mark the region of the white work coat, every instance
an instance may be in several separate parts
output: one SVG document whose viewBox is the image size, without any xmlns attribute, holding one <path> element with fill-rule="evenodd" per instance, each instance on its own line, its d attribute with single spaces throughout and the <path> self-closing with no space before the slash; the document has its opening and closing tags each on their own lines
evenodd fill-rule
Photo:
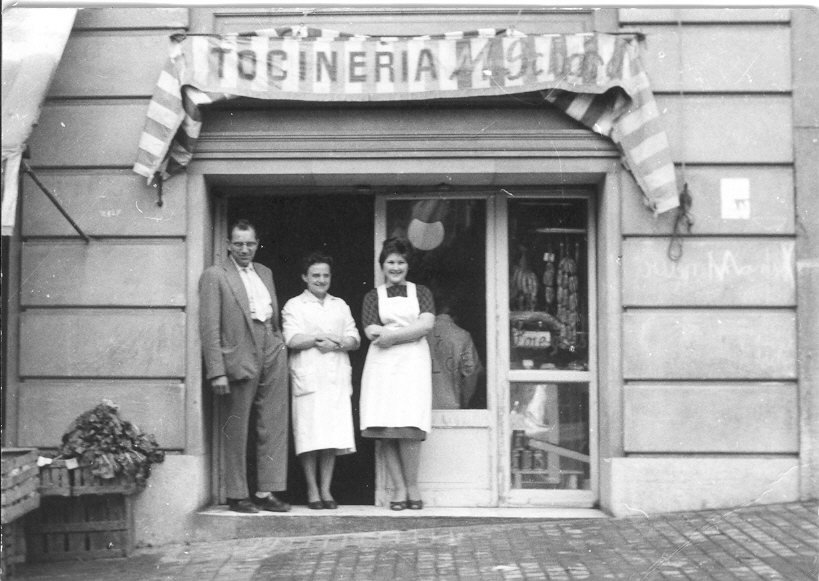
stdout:
<svg viewBox="0 0 819 581">
<path fill-rule="evenodd" d="M 350 397 L 352 393 L 351 370 L 348 354 L 344 351 L 323 353 L 313 347 L 308 349 L 292 351 L 289 360 L 291 379 L 293 425 L 296 453 L 300 454 L 308 451 L 324 449 L 336 449 L 338 455 L 355 452 L 353 421 Z M 324 333 L 354 338 L 360 343 L 360 337 L 348 305 L 341 299 L 327 294 L 322 302 L 306 289 L 302 294 L 289 300 L 282 311 L 283 333 L 286 345 L 298 334 L 314 335 Z"/>
</svg>

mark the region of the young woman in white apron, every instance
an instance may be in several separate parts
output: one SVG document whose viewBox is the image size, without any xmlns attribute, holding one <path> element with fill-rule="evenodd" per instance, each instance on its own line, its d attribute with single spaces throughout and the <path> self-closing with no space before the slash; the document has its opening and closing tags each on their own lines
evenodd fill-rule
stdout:
<svg viewBox="0 0 819 581">
<path fill-rule="evenodd" d="M 386 466 L 394 488 L 390 506 L 391 510 L 421 509 L 423 505 L 418 486 L 420 447 L 431 427 L 431 359 L 426 337 L 434 325 L 434 306 L 430 289 L 406 281 L 412 247 L 406 240 L 392 238 L 385 241 L 379 260 L 386 282 L 365 295 L 362 322 L 365 334 L 371 341 L 363 373 L 360 403 L 360 413 L 362 436 L 381 440 Z"/>
<path fill-rule="evenodd" d="M 291 376 L 293 425 L 296 453 L 301 461 L 307 484 L 308 507 L 312 509 L 336 509 L 337 505 L 330 491 L 336 456 L 355 452 L 354 431 L 350 397 L 352 393 L 351 368 L 347 352 L 359 348 L 360 336 L 348 306 L 343 300 L 328 293 L 330 287 L 332 258 L 319 253 L 313 253 L 304 259 L 302 278 L 308 287 L 302 294 L 289 300 L 282 311 L 283 333 L 286 344 L 292 351 L 289 359 Z M 317 470 L 322 478 L 319 487 Z"/>
</svg>

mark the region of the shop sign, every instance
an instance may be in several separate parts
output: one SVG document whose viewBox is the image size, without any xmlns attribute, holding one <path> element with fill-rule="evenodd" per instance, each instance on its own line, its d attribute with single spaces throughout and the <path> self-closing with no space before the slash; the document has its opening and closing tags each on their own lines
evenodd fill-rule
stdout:
<svg viewBox="0 0 819 581">
<path fill-rule="evenodd" d="M 263 99 L 275 98 L 321 100 L 323 95 L 332 100 L 378 100 L 430 98 L 439 93 L 456 93 L 448 96 L 500 94 L 511 88 L 526 91 L 554 88 L 570 89 L 580 85 L 599 93 L 623 83 L 634 83 L 638 71 L 634 64 L 632 37 L 604 35 L 496 35 L 493 29 L 491 35 L 481 34 L 449 38 L 318 38 L 303 40 L 291 38 L 252 36 L 191 37 L 178 45 L 187 67 L 186 73 L 191 85 L 208 92 L 221 92 Z"/>
<path fill-rule="evenodd" d="M 548 349 L 551 345 L 551 333 L 548 331 L 539 331 L 521 330 L 512 328 L 513 346 L 517 348 L 536 349 Z"/>
<path fill-rule="evenodd" d="M 237 97 L 315 101 L 390 101 L 508 94 L 541 91 L 543 99 L 599 134 L 610 138 L 621 150 L 626 167 L 632 172 L 650 207 L 658 214 L 679 206 L 679 193 L 669 145 L 647 76 L 640 62 L 637 34 L 592 33 L 527 35 L 514 31 L 492 29 L 416 37 L 367 37 L 302 27 L 286 28 L 243 34 L 213 35 L 175 35 L 168 61 L 159 76 L 133 170 L 151 180 L 183 171 L 191 160 L 202 123 L 201 106 Z"/>
</svg>

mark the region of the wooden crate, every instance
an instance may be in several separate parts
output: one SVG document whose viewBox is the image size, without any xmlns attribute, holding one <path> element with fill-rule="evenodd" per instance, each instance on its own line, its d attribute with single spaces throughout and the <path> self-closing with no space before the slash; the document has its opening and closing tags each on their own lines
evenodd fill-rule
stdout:
<svg viewBox="0 0 819 581">
<path fill-rule="evenodd" d="M 111 479 L 103 479 L 93 475 L 90 467 L 84 466 L 71 470 L 66 467 L 64 460 L 54 460 L 52 464 L 42 467 L 40 471 L 40 482 L 39 493 L 44 496 L 76 496 L 102 494 L 119 494 L 130 495 L 138 491 L 135 483 L 121 476 Z"/>
<path fill-rule="evenodd" d="M 8 578 L 13 576 L 16 565 L 25 561 L 26 556 L 25 539 L 21 522 L 20 520 L 2 525 L 2 540 L 0 564 L 0 569 L 2 572 L 2 578 Z"/>
<path fill-rule="evenodd" d="M 36 449 L 24 448 L 2 448 L 2 474 L 0 478 L 0 491 L 2 510 L 0 520 L 3 525 L 10 523 L 39 506 L 38 479 L 38 470 L 37 463 L 38 453 Z"/>
<path fill-rule="evenodd" d="M 26 543 L 29 561 L 54 561 L 128 556 L 133 549 L 133 518 L 132 497 L 119 494 L 91 494 L 79 496 L 43 496 L 40 509 L 26 518 Z"/>
</svg>

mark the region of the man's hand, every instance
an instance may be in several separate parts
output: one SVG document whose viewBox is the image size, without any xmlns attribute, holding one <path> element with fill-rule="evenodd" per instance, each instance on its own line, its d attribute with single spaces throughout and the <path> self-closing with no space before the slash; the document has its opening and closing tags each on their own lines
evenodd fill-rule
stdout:
<svg viewBox="0 0 819 581">
<path fill-rule="evenodd" d="M 211 379 L 211 386 L 212 390 L 215 395 L 226 395 L 230 393 L 230 389 L 228 380 L 226 376 L 219 376 Z"/>
</svg>

